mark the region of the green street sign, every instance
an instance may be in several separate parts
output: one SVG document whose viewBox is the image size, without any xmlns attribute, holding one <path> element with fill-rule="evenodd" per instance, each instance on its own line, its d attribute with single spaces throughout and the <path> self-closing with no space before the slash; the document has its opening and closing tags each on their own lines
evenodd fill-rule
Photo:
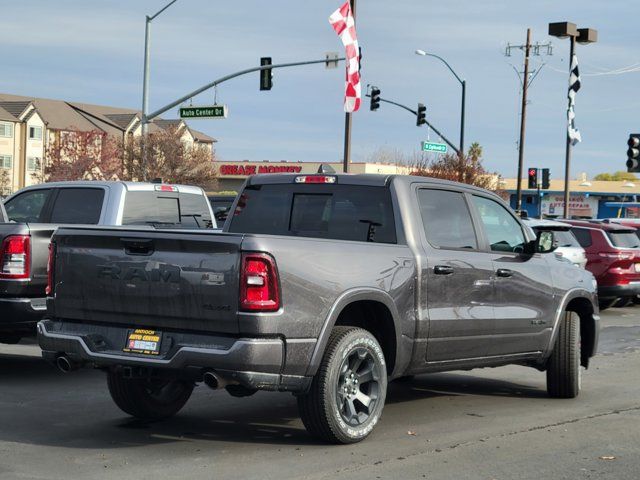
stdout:
<svg viewBox="0 0 640 480">
<path fill-rule="evenodd" d="M 226 118 L 227 116 L 228 110 L 226 105 L 213 105 L 209 106 L 201 106 L 195 107 L 193 106 L 180 108 L 180 118 L 192 119 L 211 118 L 215 119 L 220 118 Z"/>
<path fill-rule="evenodd" d="M 430 152 L 447 153 L 448 148 L 446 144 L 441 143 L 429 142 L 422 142 L 422 151 Z"/>
</svg>

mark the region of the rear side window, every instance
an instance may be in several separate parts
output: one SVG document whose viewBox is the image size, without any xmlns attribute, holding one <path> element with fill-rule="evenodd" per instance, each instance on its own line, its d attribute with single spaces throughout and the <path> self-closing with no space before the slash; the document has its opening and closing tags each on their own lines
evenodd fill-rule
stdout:
<svg viewBox="0 0 640 480">
<path fill-rule="evenodd" d="M 261 185 L 249 186 L 243 191 L 229 228 L 230 232 L 282 235 L 384 243 L 396 243 L 395 225 L 390 192 L 386 187 L 343 185 L 281 184 L 279 185 Z"/>
<path fill-rule="evenodd" d="M 584 248 L 590 247 L 592 245 L 592 241 L 591 234 L 590 230 L 581 228 L 574 227 L 572 230 L 580 245 Z"/>
<path fill-rule="evenodd" d="M 462 193 L 449 191 L 439 190 L 419 189 L 418 198 L 423 225 L 427 239 L 431 245 L 441 248 L 452 248 L 477 249 L 478 247 L 472 219 L 466 202 Z"/>
<path fill-rule="evenodd" d="M 615 247 L 624 248 L 640 248 L 640 240 L 634 232 L 630 231 L 606 231 L 607 235 L 612 243 Z"/>
<path fill-rule="evenodd" d="M 41 217 L 43 208 L 48 198 L 51 193 L 51 189 L 40 189 L 21 193 L 5 203 L 5 207 L 9 221 L 29 223 L 36 223 L 42 221 Z"/>
<path fill-rule="evenodd" d="M 98 224 L 101 214 L 104 196 L 104 190 L 99 188 L 65 188 L 59 189 L 52 211 L 50 223 L 63 224 Z"/>
<path fill-rule="evenodd" d="M 122 221 L 122 225 L 153 225 L 165 227 L 194 228 L 212 228 L 212 222 L 208 202 L 204 195 L 185 193 L 146 191 L 131 191 L 126 194 Z"/>
</svg>

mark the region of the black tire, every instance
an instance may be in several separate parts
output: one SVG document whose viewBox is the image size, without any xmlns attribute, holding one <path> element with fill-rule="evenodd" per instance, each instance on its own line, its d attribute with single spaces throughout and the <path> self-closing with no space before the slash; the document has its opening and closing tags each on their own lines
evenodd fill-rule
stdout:
<svg viewBox="0 0 640 480">
<path fill-rule="evenodd" d="M 328 442 L 345 444 L 359 442 L 369 435 L 379 420 L 384 406 L 387 386 L 387 375 L 385 358 L 381 348 L 374 336 L 364 329 L 351 327 L 335 327 L 330 336 L 320 367 L 313 380 L 309 393 L 298 396 L 298 407 L 303 422 L 309 433 Z"/>
<path fill-rule="evenodd" d="M 148 420 L 158 420 L 173 416 L 185 405 L 192 393 L 194 385 L 190 383 L 175 379 L 145 379 L 137 378 L 133 379 L 125 378 L 117 371 L 109 370 L 107 379 L 109 391 L 113 400 L 122 411 L 137 418 Z"/>
<path fill-rule="evenodd" d="M 640 296 L 637 295 L 633 297 L 633 303 L 636 305 L 640 304 Z"/>
<path fill-rule="evenodd" d="M 599 299 L 599 310 L 601 311 L 605 310 L 609 308 L 618 301 L 617 297 L 612 299 Z"/>
<path fill-rule="evenodd" d="M 0 343 L 11 344 L 11 345 L 16 344 L 20 342 L 22 338 L 22 336 L 18 334 L 0 334 Z"/>
<path fill-rule="evenodd" d="M 580 360 L 581 356 L 580 331 L 580 317 L 574 312 L 567 311 L 563 314 L 554 348 L 547 366 L 547 390 L 550 397 L 555 398 L 575 398 L 579 393 L 581 386 L 581 371 Z"/>
<path fill-rule="evenodd" d="M 632 302 L 632 298 L 630 297 L 621 297 L 616 300 L 612 306 L 615 308 L 623 308 L 629 306 Z"/>
</svg>

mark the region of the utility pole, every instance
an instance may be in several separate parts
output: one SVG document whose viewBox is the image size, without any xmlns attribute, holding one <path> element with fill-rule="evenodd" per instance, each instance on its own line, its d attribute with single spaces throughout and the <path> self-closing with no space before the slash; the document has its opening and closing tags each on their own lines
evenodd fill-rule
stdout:
<svg viewBox="0 0 640 480">
<path fill-rule="evenodd" d="M 521 111 L 518 153 L 517 186 L 516 199 L 516 210 L 522 210 L 522 176 L 524 160 L 524 147 L 526 127 L 526 112 L 528 88 L 533 80 L 533 78 L 529 79 L 529 61 L 532 48 L 535 55 L 539 55 L 540 47 L 547 48 L 547 55 L 552 55 L 552 46 L 550 43 L 542 45 L 538 43 L 531 45 L 531 29 L 528 27 L 526 42 L 524 45 L 507 45 L 505 53 L 506 57 L 511 55 L 511 49 L 518 49 L 523 50 L 525 54 L 524 61 L 524 70 L 523 77 L 521 81 L 522 89 Z M 537 70 L 536 75 L 541 70 Z"/>
<path fill-rule="evenodd" d="M 351 150 L 351 113 L 346 111 L 345 116 L 344 141 L 343 171 L 344 173 L 348 173 L 349 169 Z M 355 22 L 356 14 L 356 0 L 350 0 L 352 14 Z"/>
</svg>

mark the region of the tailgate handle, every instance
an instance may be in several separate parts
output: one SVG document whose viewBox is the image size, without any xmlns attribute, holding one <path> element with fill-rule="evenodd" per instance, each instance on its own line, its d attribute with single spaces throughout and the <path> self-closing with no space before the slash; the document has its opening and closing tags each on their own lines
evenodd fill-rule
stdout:
<svg viewBox="0 0 640 480">
<path fill-rule="evenodd" d="M 154 247 L 153 240 L 149 239 L 141 239 L 133 238 L 129 239 L 125 238 L 122 238 L 121 241 L 124 247 L 126 254 L 131 255 L 135 255 L 146 256 L 151 255 L 154 251 Z"/>
</svg>

